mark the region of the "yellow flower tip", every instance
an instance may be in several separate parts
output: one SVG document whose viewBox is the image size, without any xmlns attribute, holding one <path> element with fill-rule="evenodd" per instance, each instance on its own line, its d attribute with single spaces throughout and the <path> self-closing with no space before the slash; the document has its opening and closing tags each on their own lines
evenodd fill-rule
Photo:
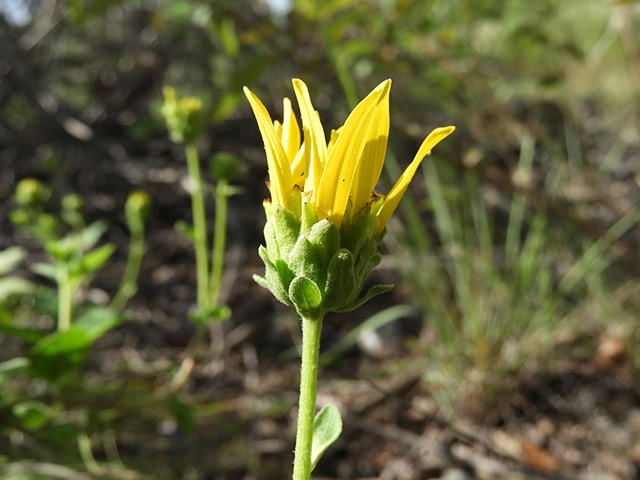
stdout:
<svg viewBox="0 0 640 480">
<path fill-rule="evenodd" d="M 376 92 L 381 92 L 381 94 L 380 98 L 383 98 L 384 96 L 389 94 L 392 82 L 392 80 L 390 79 L 386 79 L 377 86 L 374 90 Z"/>
<path fill-rule="evenodd" d="M 455 131 L 455 126 L 448 126 L 434 129 L 423 142 L 410 165 L 405 170 L 399 179 L 386 197 L 383 197 L 383 201 L 377 210 L 377 214 L 380 224 L 376 235 L 380 234 L 391 216 L 397 207 L 416 171 L 425 156 L 431 154 L 431 150 L 441 141 Z"/>
<path fill-rule="evenodd" d="M 439 143 L 445 138 L 451 134 L 455 130 L 455 126 L 449 126 L 445 127 L 440 127 L 433 130 L 426 138 L 423 142 L 418 151 L 416 157 L 420 156 L 423 157 L 431 154 L 431 150 Z"/>
</svg>

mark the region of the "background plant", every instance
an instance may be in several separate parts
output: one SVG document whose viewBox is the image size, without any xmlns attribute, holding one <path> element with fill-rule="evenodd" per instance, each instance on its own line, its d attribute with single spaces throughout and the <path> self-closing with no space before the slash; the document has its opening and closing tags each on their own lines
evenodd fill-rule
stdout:
<svg viewBox="0 0 640 480">
<path fill-rule="evenodd" d="M 378 268 L 399 278 L 395 292 L 344 320 L 327 317 L 323 341 L 331 361 L 320 380 L 321 390 L 364 418 L 358 432 L 348 429 L 317 469 L 321 476 L 380 477 L 397 459 L 425 476 L 410 447 L 374 432 L 434 431 L 440 424 L 417 420 L 416 404 L 435 416 L 430 400 L 435 394 L 453 422 L 460 414 L 481 433 L 482 427 L 518 438 L 545 417 L 556 427 L 549 440 L 552 456 L 586 449 L 571 442 L 572 432 L 590 444 L 590 458 L 568 461 L 578 472 L 600 472 L 616 462 L 618 472 L 629 472 L 634 404 L 624 403 L 638 365 L 638 226 L 637 222 L 638 2 L 604 3 L 595 0 L 479 2 L 296 1 L 282 14 L 260 2 L 128 2 L 40 2 L 23 24 L 0 19 L 1 58 L 6 66 L 0 85 L 0 197 L 9 199 L 19 179 L 41 178 L 55 199 L 62 191 L 80 194 L 86 223 L 107 218 L 111 227 L 101 238 L 119 247 L 92 280 L 91 294 L 103 291 L 113 299 L 126 264 L 129 235 L 121 210 L 131 189 L 143 188 L 155 199 L 145 236 L 149 249 L 141 268 L 137 292 L 124 311 L 130 320 L 105 334 L 88 350 L 83 372 L 92 379 L 91 394 L 107 376 L 122 394 L 100 396 L 101 421 L 88 437 L 98 465 L 120 466 L 126 474 L 172 479 L 192 476 L 283 478 L 291 472 L 281 458 L 291 452 L 290 412 L 296 390 L 286 373 L 296 365 L 297 324 L 260 293 L 249 278 L 260 269 L 255 253 L 261 237 L 262 211 L 256 207 L 266 195 L 263 152 L 240 88 L 249 84 L 268 99 L 290 94 L 289 78 L 302 77 L 317 96 L 317 107 L 325 123 L 339 125 L 358 99 L 385 78 L 393 78 L 390 149 L 380 190 L 385 192 L 404 165 L 393 161 L 409 157 L 431 125 L 456 124 L 456 144 L 442 145 L 417 178 L 384 245 L 386 261 Z M 174 382 L 195 329 L 188 312 L 197 303 L 192 245 L 174 232 L 174 223 L 192 218 L 181 146 L 170 143 L 160 111 L 164 84 L 201 99 L 207 107 L 206 129 L 198 141 L 199 154 L 227 152 L 242 159 L 243 173 L 234 181 L 246 194 L 228 198 L 228 239 L 220 300 L 235 312 L 221 327 L 226 342 L 217 352 L 204 347 L 201 361 L 186 382 Z M 52 463 L 85 474 L 88 469 L 53 443 L 24 441 L 13 433 L 0 449 L 8 463 L 0 465 L 1 475 Z M 38 385 L 18 367 L 30 342 L 5 329 L 0 342 L 0 362 L 9 361 L 3 393 Z M 39 310 L 43 297 L 12 293 L 1 318 L 51 328 L 51 320 Z M 0 224 L 0 250 L 18 245 L 40 252 L 5 273 L 41 284 L 27 266 L 47 257 L 7 220 Z M 385 385 L 405 376 L 421 379 L 392 395 L 360 390 L 368 382 Z M 369 315 L 395 304 L 402 308 L 384 321 Z M 597 408 L 587 411 L 565 398 L 589 398 Z M 14 203 L 0 201 L 0 214 L 6 219 Z M 94 397 L 77 396 L 74 405 L 96 402 Z M 52 432 L 55 421 L 40 426 L 44 438 Z M 376 398 L 381 402 L 364 408 L 357 401 Z M 213 196 L 205 195 L 207 211 L 213 212 Z M 280 114 L 280 103 L 266 108 Z"/>
</svg>

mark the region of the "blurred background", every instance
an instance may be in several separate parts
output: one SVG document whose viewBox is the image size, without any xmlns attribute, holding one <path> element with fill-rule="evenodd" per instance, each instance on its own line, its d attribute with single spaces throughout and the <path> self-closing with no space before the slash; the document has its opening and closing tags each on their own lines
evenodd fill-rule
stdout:
<svg viewBox="0 0 640 480">
<path fill-rule="evenodd" d="M 522 1 L 291 0 L 247 1 L 0 0 L 0 477 L 14 479 L 273 479 L 290 477 L 295 430 L 300 335 L 298 318 L 251 280 L 264 269 L 257 254 L 264 223 L 262 200 L 268 197 L 265 154 L 257 127 L 241 89 L 246 85 L 262 99 L 274 118 L 282 118 L 282 97 L 293 98 L 291 77 L 305 80 L 326 129 L 341 126 L 351 109 L 383 79 L 392 78 L 390 147 L 378 191 L 387 193 L 424 138 L 436 126 L 455 125 L 458 129 L 424 161 L 381 243 L 383 258 L 370 283 L 395 283 L 395 289 L 349 314 L 327 315 L 323 336 L 318 404 L 335 403 L 343 411 L 344 432 L 316 467 L 316 479 L 640 479 L 640 285 L 638 275 L 640 247 L 640 5 L 637 1 L 557 0 Z M 197 312 L 189 178 L 183 145 L 170 141 L 161 110 L 165 84 L 202 101 L 203 132 L 195 142 L 202 170 L 209 237 L 226 224 L 227 241 L 217 311 L 203 319 Z M 228 187 L 224 209 L 219 209 L 221 181 Z M 227 217 L 214 226 L 214 212 L 222 210 Z M 60 311 L 67 300 L 73 311 Z"/>
</svg>

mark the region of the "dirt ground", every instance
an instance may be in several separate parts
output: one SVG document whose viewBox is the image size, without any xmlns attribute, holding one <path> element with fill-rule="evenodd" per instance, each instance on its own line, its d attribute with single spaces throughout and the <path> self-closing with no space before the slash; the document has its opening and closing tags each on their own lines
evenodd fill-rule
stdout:
<svg viewBox="0 0 640 480">
<path fill-rule="evenodd" d="M 147 232 L 148 249 L 140 276 L 138 293 L 128 305 L 126 322 L 97 342 L 87 366 L 89 387 L 109 382 L 122 388 L 125 405 L 138 388 L 151 398 L 169 389 L 182 404 L 193 407 L 195 422 L 192 432 L 184 432 L 175 420 L 150 408 L 122 412 L 110 427 L 115 432 L 120 460 L 129 468 L 148 473 L 139 478 L 228 479 L 276 479 L 290 476 L 294 435 L 299 361 L 295 350 L 300 334 L 297 319 L 252 281 L 251 275 L 263 271 L 257 252 L 263 224 L 262 199 L 267 195 L 263 151 L 249 117 L 227 122 L 200 146 L 203 153 L 215 144 L 217 150 L 234 152 L 247 163 L 238 183 L 245 192 L 230 199 L 228 243 L 222 299 L 234 312 L 229 322 L 212 326 L 194 364 L 188 353 L 196 331 L 188 315 L 195 301 L 195 274 L 191 244 L 173 228 L 177 221 L 190 219 L 189 197 L 185 188 L 186 170 L 181 149 L 163 139 L 148 143 L 152 150 L 142 150 L 134 143 L 103 142 L 66 144 L 67 155 L 57 172 L 42 171 L 22 161 L 30 148 L 27 142 L 2 155 L 2 196 L 6 198 L 15 180 L 32 175 L 47 181 L 60 193 L 72 190 L 84 196 L 87 219 L 105 218 L 112 226 L 105 237 L 119 246 L 111 264 L 94 280 L 87 298 L 99 299 L 114 293 L 124 267 L 128 238 L 121 211 L 129 191 L 134 187 L 146 189 L 154 199 Z M 551 361 L 527 366 L 517 375 L 501 380 L 491 393 L 479 387 L 471 372 L 463 390 L 445 393 L 426 379 L 430 363 L 406 345 L 422 331 L 417 314 L 396 321 L 393 327 L 356 345 L 320 373 L 318 404 L 335 403 L 342 412 L 345 430 L 318 465 L 314 478 L 405 480 L 555 479 L 598 480 L 640 478 L 640 381 L 619 339 L 603 339 L 594 355 L 585 352 L 573 338 L 558 339 L 558 353 Z M 412 302 L 402 285 L 351 314 L 328 315 L 323 334 L 323 351 L 329 348 L 368 316 L 391 305 Z M 35 249 L 35 245 L 3 221 L 1 247 L 19 243 Z M 191 373 L 179 386 L 172 384 L 175 370 Z M 28 467 L 30 459 L 12 457 L 14 450 L 2 448 L 4 454 Z M 394 275 L 384 262 L 373 275 Z M 112 407 L 119 399 L 108 396 L 99 400 Z M 6 215 L 11 204 L 3 201 L 2 214 Z"/>
</svg>

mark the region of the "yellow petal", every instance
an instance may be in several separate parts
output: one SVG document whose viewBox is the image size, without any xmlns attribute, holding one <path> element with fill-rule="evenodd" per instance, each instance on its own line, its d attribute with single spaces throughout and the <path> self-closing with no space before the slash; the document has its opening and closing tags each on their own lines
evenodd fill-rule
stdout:
<svg viewBox="0 0 640 480">
<path fill-rule="evenodd" d="M 389 110 L 389 95 L 391 82 L 389 79 L 374 112 L 367 141 L 353 182 L 352 193 L 353 211 L 355 216 L 371 199 L 371 196 L 380 176 L 383 166 L 385 158 L 390 125 Z"/>
<path fill-rule="evenodd" d="M 290 163 L 292 164 L 300 147 L 300 131 L 298 123 L 292 109 L 291 102 L 286 96 L 283 101 L 283 120 L 281 137 L 282 143 Z"/>
<path fill-rule="evenodd" d="M 431 149 L 455 130 L 454 126 L 438 128 L 431 132 L 428 137 L 424 140 L 412 162 L 405 170 L 399 179 L 386 197 L 378 214 L 379 224 L 380 226 L 376 235 L 380 233 L 397 207 L 408 186 L 423 158 L 431 153 Z"/>
<path fill-rule="evenodd" d="M 296 97 L 301 111 L 301 115 L 303 126 L 308 132 L 308 139 L 305 133 L 305 143 L 309 151 L 310 157 L 309 173 L 305 186 L 305 190 L 313 190 L 314 197 L 318 190 L 318 186 L 327 157 L 327 146 L 323 128 L 318 113 L 314 110 L 306 84 L 301 79 L 293 79 L 293 84 Z"/>
<path fill-rule="evenodd" d="M 257 121 L 261 134 L 265 148 L 267 158 L 270 182 L 270 187 L 272 202 L 277 205 L 288 208 L 289 198 L 293 185 L 289 161 L 280 138 L 277 134 L 276 130 L 267 110 L 258 98 L 246 87 L 243 88 L 244 92 L 251 106 Z"/>
<path fill-rule="evenodd" d="M 306 180 L 305 175 L 308 170 L 309 166 L 309 153 L 304 143 L 299 149 L 292 163 L 291 168 L 292 179 L 295 184 L 302 189 L 303 189 Z"/>
<path fill-rule="evenodd" d="M 274 123 L 274 129 L 278 138 L 282 139 L 283 127 L 281 123 L 277 120 L 274 120 L 273 125 Z"/>
<path fill-rule="evenodd" d="M 391 82 L 387 80 L 379 85 L 364 99 L 359 103 L 348 117 L 328 158 L 318 189 L 316 200 L 316 205 L 321 215 L 326 214 L 328 219 L 334 224 L 339 225 L 344 214 L 350 194 L 355 173 L 365 145 L 369 137 L 370 126 L 374 117 L 373 113 L 381 98 L 388 93 Z"/>
<path fill-rule="evenodd" d="M 331 132 L 329 143 L 328 142 L 327 149 L 329 155 L 331 151 L 336 142 L 339 137 L 342 127 L 341 127 L 337 129 L 332 129 Z"/>
</svg>

